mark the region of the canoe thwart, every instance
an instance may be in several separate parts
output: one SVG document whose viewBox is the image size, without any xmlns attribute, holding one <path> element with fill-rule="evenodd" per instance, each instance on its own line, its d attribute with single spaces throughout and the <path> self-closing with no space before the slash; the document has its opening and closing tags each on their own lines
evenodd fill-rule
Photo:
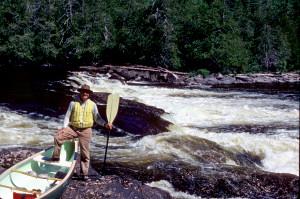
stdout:
<svg viewBox="0 0 300 199">
<path fill-rule="evenodd" d="M 25 172 L 16 170 L 11 170 L 11 172 L 14 172 L 22 174 L 33 177 L 41 179 L 53 180 L 57 181 L 61 181 L 63 179 L 58 178 L 54 178 L 50 177 L 49 178 L 36 176 L 30 175 Z"/>
<path fill-rule="evenodd" d="M 30 190 L 23 189 L 9 186 L 5 185 L 1 185 L 0 183 L 0 187 L 7 188 L 13 190 L 22 191 L 23 192 L 35 194 L 41 195 L 42 193 L 40 189 L 34 189 L 30 191 Z"/>
<path fill-rule="evenodd" d="M 67 167 L 71 167 L 72 165 L 72 160 L 71 162 L 67 161 L 60 160 L 59 162 L 50 162 L 46 160 L 49 160 L 49 157 L 46 157 L 42 155 L 39 155 L 33 158 L 34 161 L 35 159 L 35 161 L 47 164 L 55 165 L 60 166 Z"/>
</svg>

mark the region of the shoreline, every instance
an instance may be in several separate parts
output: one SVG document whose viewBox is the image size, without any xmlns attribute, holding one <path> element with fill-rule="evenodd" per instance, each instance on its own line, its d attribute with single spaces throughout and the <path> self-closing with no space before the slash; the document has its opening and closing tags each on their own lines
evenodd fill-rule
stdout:
<svg viewBox="0 0 300 199">
<path fill-rule="evenodd" d="M 39 67 L 35 66 L 16 65 L 6 65 L 0 64 L 0 70 L 6 71 L 23 70 L 34 75 L 40 75 L 46 73 L 53 73 L 57 74 L 57 71 L 62 72 L 64 76 L 69 71 L 86 71 L 92 73 L 110 74 L 110 79 L 115 79 L 121 81 L 122 83 L 133 84 L 137 82 L 144 84 L 146 83 L 156 85 L 190 86 L 195 87 L 199 86 L 226 87 L 237 87 L 251 85 L 263 86 L 292 85 L 292 87 L 299 86 L 300 82 L 300 73 L 294 72 L 264 72 L 249 74 L 230 74 L 212 73 L 205 77 L 200 74 L 193 76 L 189 76 L 189 73 L 185 72 L 173 71 L 160 67 L 154 68 L 141 65 L 90 65 L 71 67 L 72 66 L 56 65 L 43 65 Z"/>
<path fill-rule="evenodd" d="M 93 66 L 80 66 L 79 70 L 87 71 L 93 73 L 100 73 L 104 74 L 107 73 L 111 75 L 110 79 L 116 79 L 124 83 L 141 82 L 148 82 L 152 84 L 156 84 L 180 86 L 190 86 L 194 87 L 201 86 L 226 87 L 236 87 L 250 85 L 267 86 L 286 85 L 290 85 L 293 87 L 299 86 L 300 82 L 300 74 L 293 72 L 285 72 L 281 73 L 277 72 L 268 73 L 242 74 L 233 74 L 223 75 L 219 73 L 213 73 L 205 77 L 201 74 L 191 77 L 188 76 L 188 73 L 175 71 L 171 71 L 163 68 L 154 68 L 142 66 L 122 66 L 104 65 L 99 67 Z"/>
</svg>

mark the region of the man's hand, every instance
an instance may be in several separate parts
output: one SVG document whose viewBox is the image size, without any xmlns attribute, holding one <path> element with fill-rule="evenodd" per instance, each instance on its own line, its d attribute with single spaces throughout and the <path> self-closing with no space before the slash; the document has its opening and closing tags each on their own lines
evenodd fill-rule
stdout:
<svg viewBox="0 0 300 199">
<path fill-rule="evenodd" d="M 66 128 L 63 128 L 57 132 L 56 135 L 57 136 L 63 133 L 64 133 L 64 132 Z"/>
<path fill-rule="evenodd" d="M 111 130 L 113 128 L 113 124 L 109 123 L 106 123 L 105 125 L 105 129 L 106 128 Z"/>
</svg>

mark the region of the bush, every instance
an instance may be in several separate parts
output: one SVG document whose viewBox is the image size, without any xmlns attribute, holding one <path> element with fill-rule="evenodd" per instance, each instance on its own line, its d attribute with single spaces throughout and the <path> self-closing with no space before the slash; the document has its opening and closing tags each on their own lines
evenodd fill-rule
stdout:
<svg viewBox="0 0 300 199">
<path fill-rule="evenodd" d="M 195 72 L 191 72 L 187 75 L 190 77 L 192 77 L 200 74 L 203 75 L 204 78 L 208 76 L 210 73 L 210 71 L 206 69 L 199 69 Z"/>
<path fill-rule="evenodd" d="M 281 72 L 287 72 L 287 62 L 284 60 L 280 61 L 280 62 L 277 70 Z"/>
</svg>

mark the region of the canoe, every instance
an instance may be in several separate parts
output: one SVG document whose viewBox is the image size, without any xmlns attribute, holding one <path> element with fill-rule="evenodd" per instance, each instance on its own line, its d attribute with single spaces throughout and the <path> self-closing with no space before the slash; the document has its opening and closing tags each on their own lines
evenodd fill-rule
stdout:
<svg viewBox="0 0 300 199">
<path fill-rule="evenodd" d="M 24 160 L 8 169 L 0 175 L 0 199 L 34 198 L 51 199 L 59 198 L 63 193 L 69 183 L 75 168 L 78 149 L 78 140 L 73 140 L 63 143 L 59 162 L 46 162 L 52 155 L 55 146 L 53 146 L 42 151 Z"/>
</svg>

